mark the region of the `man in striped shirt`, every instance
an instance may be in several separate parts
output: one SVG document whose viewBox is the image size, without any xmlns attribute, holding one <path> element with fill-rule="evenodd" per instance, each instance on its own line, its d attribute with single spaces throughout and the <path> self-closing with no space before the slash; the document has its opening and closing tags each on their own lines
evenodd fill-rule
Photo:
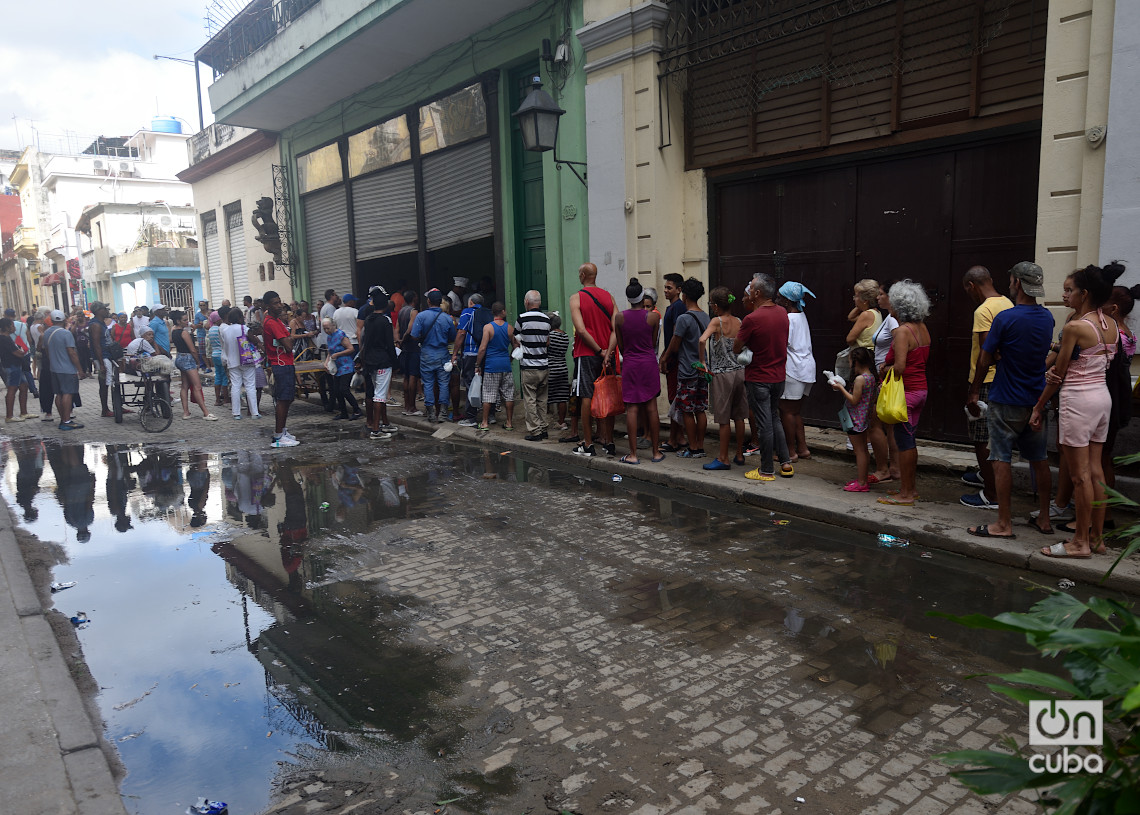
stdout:
<svg viewBox="0 0 1140 815">
<path fill-rule="evenodd" d="M 514 328 L 515 335 L 524 353 L 520 361 L 521 389 L 527 432 L 525 439 L 529 441 L 540 441 L 548 438 L 547 426 L 548 356 L 547 344 L 551 326 L 549 317 L 541 311 L 541 294 L 532 289 L 524 295 L 524 306 L 527 310 L 518 316 Z"/>
</svg>

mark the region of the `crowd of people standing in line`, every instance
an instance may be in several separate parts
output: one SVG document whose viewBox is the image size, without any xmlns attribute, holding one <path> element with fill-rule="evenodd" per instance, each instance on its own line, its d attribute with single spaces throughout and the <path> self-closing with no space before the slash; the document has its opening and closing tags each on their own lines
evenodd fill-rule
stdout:
<svg viewBox="0 0 1140 815">
<path fill-rule="evenodd" d="M 518 361 L 527 441 L 545 441 L 554 427 L 580 456 L 616 455 L 613 405 L 594 418 L 595 385 L 608 373 L 618 374 L 630 448 L 620 462 L 640 465 L 639 448 L 656 464 L 671 452 L 682 458 L 704 458 L 707 412 L 718 427 L 718 451 L 703 469 L 730 470 L 760 456 L 744 477 L 761 482 L 793 477 L 797 460 L 810 458 L 800 408 L 818 376 L 806 311 L 811 291 L 802 283 L 756 274 L 742 292 L 743 319 L 732 314 L 737 295 L 722 286 L 711 291 L 704 311 L 705 286 L 698 279 L 664 275 L 665 312 L 657 310 L 657 293 L 633 277 L 624 292 L 628 307 L 620 311 L 613 295 L 596 285 L 597 268 L 589 262 L 578 269 L 581 289 L 569 298 L 572 336 L 563 330 L 559 312 L 543 312 L 541 292 L 525 292 L 523 310 L 512 323 L 503 304 L 466 291 L 467 280 L 457 277 L 450 291 L 417 292 L 393 293 L 374 285 L 359 310 L 355 296 L 329 289 L 313 311 L 305 301 L 285 305 L 275 291 L 212 311 L 204 300 L 193 315 L 158 304 L 113 316 L 104 304 L 92 303 L 92 314 L 39 311 L 26 320 L 0 319 L 0 372 L 8 384 L 6 421 L 28 421 L 27 395 L 39 396 L 45 422 L 56 408 L 61 431 L 82 427 L 70 414 L 78 399 L 78 381 L 93 372 L 99 377 L 102 414 L 109 417 L 110 361 L 121 355 L 147 362 L 154 371 L 180 373 L 183 419 L 197 403 L 204 420 L 215 420 L 206 403 L 199 372 L 212 371 L 216 406 L 230 405 L 234 419 L 242 419 L 241 396 L 250 418 L 261 418 L 260 403 L 271 373 L 275 412 L 274 447 L 296 446 L 286 422 L 296 389 L 295 358 L 322 359 L 328 375 L 320 377 L 322 405 L 338 420 L 366 419 L 372 439 L 392 438 L 386 403 L 393 375 L 403 375 L 404 414 L 489 431 L 502 407 L 505 431 L 514 430 L 514 361 Z M 1112 484 L 1112 448 L 1116 433 L 1128 420 L 1132 395 L 1128 368 L 1136 343 L 1125 322 L 1140 291 L 1113 285 L 1125 269 L 1118 263 L 1077 270 L 1064 281 L 1063 301 L 1073 313 L 1054 342 L 1052 314 L 1037 301 L 1045 295 L 1041 267 L 1026 260 L 1009 269 L 1009 297 L 999 293 L 987 268 L 968 269 L 962 285 L 974 304 L 967 416 L 980 470 L 963 478 L 980 489 L 961 498 L 966 506 L 999 511 L 996 522 L 969 528 L 971 535 L 1014 538 L 1010 510 L 1013 449 L 1032 465 L 1043 502 L 1029 523 L 1040 534 L 1053 534 L 1052 522 L 1073 519 L 1072 540 L 1042 550 L 1052 557 L 1087 557 L 1103 548 L 1103 481 Z M 926 324 L 931 302 L 921 285 L 906 279 L 886 286 L 868 278 L 855 283 L 846 339 L 849 374 L 831 379 L 856 461 L 856 475 L 842 489 L 868 493 L 874 485 L 897 480 L 899 488 L 877 499 L 885 505 L 912 506 L 918 498 L 916 433 L 929 392 L 926 368 L 933 339 Z M 1045 408 L 1059 391 L 1061 467 L 1058 491 L 1053 499 L 1044 432 Z M 875 402 L 889 371 L 902 383 L 906 417 L 889 427 Z M 669 408 L 669 436 L 662 440 L 658 410 L 663 374 Z M 364 411 L 353 393 L 355 377 L 362 379 Z"/>
</svg>

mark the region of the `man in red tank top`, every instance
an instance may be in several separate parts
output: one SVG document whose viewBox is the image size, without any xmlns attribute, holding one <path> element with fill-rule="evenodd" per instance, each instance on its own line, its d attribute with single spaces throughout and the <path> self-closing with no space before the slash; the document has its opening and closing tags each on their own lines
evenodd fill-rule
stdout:
<svg viewBox="0 0 1140 815">
<path fill-rule="evenodd" d="M 596 453 L 592 442 L 591 405 L 594 382 L 602 373 L 602 355 L 608 344 L 613 327 L 614 299 L 608 292 L 596 286 L 597 266 L 588 262 L 579 267 L 579 279 L 583 289 L 570 297 L 570 309 L 575 332 L 573 350 L 575 365 L 572 393 L 579 396 L 581 440 L 574 453 L 592 458 Z M 602 445 L 610 456 L 615 454 L 613 439 L 614 417 L 601 420 Z"/>
</svg>

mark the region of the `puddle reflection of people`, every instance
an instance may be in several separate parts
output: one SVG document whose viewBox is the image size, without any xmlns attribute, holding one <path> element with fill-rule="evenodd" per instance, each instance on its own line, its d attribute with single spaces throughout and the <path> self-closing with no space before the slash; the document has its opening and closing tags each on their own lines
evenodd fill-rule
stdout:
<svg viewBox="0 0 1140 815">
<path fill-rule="evenodd" d="M 207 518 L 205 506 L 208 500 L 211 477 L 208 465 L 209 459 L 207 453 L 197 452 L 190 454 L 190 461 L 186 475 L 186 480 L 190 487 L 190 492 L 188 504 L 192 512 L 190 527 L 195 528 L 203 526 L 206 522 Z"/>
<path fill-rule="evenodd" d="M 134 483 L 128 449 L 124 446 L 108 444 L 104 460 L 107 466 L 106 493 L 109 511 L 115 518 L 115 529 L 119 532 L 125 532 L 132 528 L 131 518 L 127 508 L 127 500 Z"/>
<path fill-rule="evenodd" d="M 91 539 L 90 527 L 94 521 L 95 476 L 83 461 L 83 447 L 75 445 L 62 445 L 50 442 L 45 445 L 48 459 L 52 467 L 56 482 L 56 496 L 63 509 L 65 522 L 77 530 L 76 540 L 83 543 Z"/>
<path fill-rule="evenodd" d="M 277 464 L 277 481 L 283 494 L 285 503 L 285 513 L 283 519 L 278 525 L 280 551 L 283 565 L 289 577 L 288 587 L 291 592 L 298 592 L 303 588 L 304 582 L 299 571 L 302 564 L 308 538 L 307 517 L 304 492 L 294 473 L 292 464 L 286 461 Z"/>
<path fill-rule="evenodd" d="M 39 482 L 43 472 L 44 462 L 44 453 L 43 444 L 40 440 L 25 439 L 12 441 L 12 446 L 15 452 L 17 462 L 16 485 L 16 503 L 23 511 L 24 520 L 28 522 L 35 521 L 38 517 L 38 510 L 34 505 L 34 500 L 39 490 Z"/>
<path fill-rule="evenodd" d="M 182 504 L 184 499 L 182 483 L 182 473 L 180 463 L 176 455 L 169 452 L 151 451 L 135 469 L 138 478 L 141 491 L 152 499 L 156 510 L 161 514 Z"/>
<path fill-rule="evenodd" d="M 266 474 L 266 468 L 263 457 L 258 453 L 247 451 L 238 452 L 234 484 L 236 502 L 239 513 L 244 516 L 246 525 L 252 528 L 263 528 L 261 517 Z"/>
<path fill-rule="evenodd" d="M 410 501 L 407 489 L 407 482 L 405 478 L 383 478 L 380 482 L 382 496 L 386 507 L 390 510 L 398 510 L 394 513 L 386 513 L 390 515 L 397 515 L 401 517 L 408 517 Z"/>
</svg>

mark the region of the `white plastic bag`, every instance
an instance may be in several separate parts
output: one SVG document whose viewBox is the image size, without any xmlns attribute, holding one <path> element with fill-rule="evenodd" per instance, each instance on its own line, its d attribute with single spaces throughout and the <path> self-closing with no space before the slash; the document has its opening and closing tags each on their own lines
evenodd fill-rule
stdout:
<svg viewBox="0 0 1140 815">
<path fill-rule="evenodd" d="M 467 398 L 470 405 L 475 408 L 481 407 L 482 403 L 481 395 L 482 383 L 482 377 L 480 373 L 476 373 L 473 378 L 467 392 Z"/>
</svg>

